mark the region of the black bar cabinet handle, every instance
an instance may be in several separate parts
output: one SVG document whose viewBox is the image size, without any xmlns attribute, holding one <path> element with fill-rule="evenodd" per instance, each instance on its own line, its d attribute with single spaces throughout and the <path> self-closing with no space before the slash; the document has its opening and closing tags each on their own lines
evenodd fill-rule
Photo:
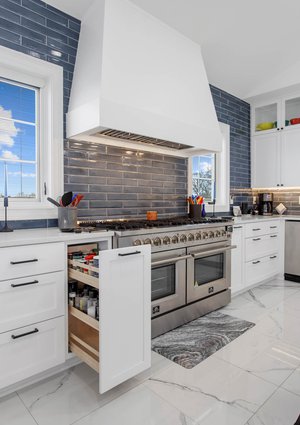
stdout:
<svg viewBox="0 0 300 425">
<path fill-rule="evenodd" d="M 31 260 L 15 261 L 11 261 L 10 263 L 11 265 L 15 265 L 29 263 L 38 262 L 38 259 L 31 259 Z"/>
<path fill-rule="evenodd" d="M 136 252 L 124 253 L 125 254 L 119 253 L 118 255 L 122 257 L 127 256 L 139 254 L 142 252 L 140 251 L 134 251 Z"/>
<path fill-rule="evenodd" d="M 260 238 L 254 238 L 253 241 L 260 241 L 262 239 Z"/>
<path fill-rule="evenodd" d="M 11 287 L 14 288 L 25 286 L 31 285 L 39 283 L 37 280 L 34 280 L 34 281 L 18 284 L 11 284 Z"/>
<path fill-rule="evenodd" d="M 273 229 L 277 228 L 277 226 L 270 226 L 271 229 Z"/>
<path fill-rule="evenodd" d="M 262 229 L 258 228 L 253 228 L 252 230 L 254 231 L 258 231 Z"/>
<path fill-rule="evenodd" d="M 277 235 L 272 235 L 269 237 L 273 238 L 277 238 Z"/>
<path fill-rule="evenodd" d="M 40 331 L 36 328 L 32 331 L 31 331 L 18 335 L 11 335 L 11 338 L 15 340 L 16 339 L 30 335 L 38 332 Z"/>
<path fill-rule="evenodd" d="M 261 262 L 258 260 L 251 263 L 253 264 L 256 265 L 254 264 L 259 264 Z"/>
<path fill-rule="evenodd" d="M 275 255 L 273 256 L 271 256 L 270 259 L 274 259 L 278 257 Z"/>
</svg>

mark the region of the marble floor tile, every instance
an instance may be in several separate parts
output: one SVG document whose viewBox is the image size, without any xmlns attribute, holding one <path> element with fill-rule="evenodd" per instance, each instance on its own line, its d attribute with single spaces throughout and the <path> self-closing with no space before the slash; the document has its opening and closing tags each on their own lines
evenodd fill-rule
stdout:
<svg viewBox="0 0 300 425">
<path fill-rule="evenodd" d="M 166 402 L 148 388 L 141 384 L 140 386 L 128 392 L 112 402 L 97 410 L 75 423 L 74 425 L 161 425 L 196 425 L 191 419 L 177 409 Z"/>
<path fill-rule="evenodd" d="M 249 373 L 228 363 L 218 359 L 213 355 L 191 370 L 185 369 L 176 365 L 172 366 L 163 372 L 154 376 L 144 383 L 161 397 L 188 416 L 192 418 L 197 424 L 206 425 L 220 425 L 218 424 L 243 425 L 250 418 L 276 389 L 277 387 Z M 222 422 L 220 418 L 226 418 L 226 422 Z"/>
<path fill-rule="evenodd" d="M 300 319 L 300 291 L 297 291 L 297 293 L 290 297 L 286 299 L 281 303 L 279 304 L 275 310 L 282 312 L 286 312 L 286 313 L 294 316 L 298 319 Z"/>
<path fill-rule="evenodd" d="M 300 396 L 300 368 L 299 368 L 295 370 L 283 384 L 282 387 L 289 391 L 294 393 Z M 300 415 L 300 410 L 299 413 Z"/>
<path fill-rule="evenodd" d="M 300 347 L 300 338 L 299 325 L 298 321 L 296 317 L 285 310 L 280 312 L 278 309 L 274 309 L 270 311 L 265 317 L 258 321 L 255 327 L 256 331 L 261 333 L 284 341 L 289 344 Z"/>
<path fill-rule="evenodd" d="M 283 389 L 278 389 L 274 394 L 259 410 L 249 421 L 247 424 L 250 425 L 294 425 L 300 413 L 300 397 L 289 392 Z"/>
<path fill-rule="evenodd" d="M 253 329 L 253 331 L 238 341 L 232 343 L 222 349 L 216 353 L 216 357 L 228 362 L 269 382 L 279 386 L 292 374 L 300 364 L 300 348 L 286 343 L 280 340 L 260 334 Z"/>
<path fill-rule="evenodd" d="M 16 393 L 11 395 L 0 399 L 0 425 L 36 425 L 36 422 L 26 408 Z"/>
<path fill-rule="evenodd" d="M 129 380 L 110 391 L 102 395 L 99 394 L 99 375 L 86 365 L 82 364 L 69 370 L 18 392 L 18 393 L 27 408 L 39 425 L 51 425 L 55 424 L 64 425 L 68 425 L 85 416 L 94 410 L 106 404 L 139 384 L 136 379 Z"/>
</svg>

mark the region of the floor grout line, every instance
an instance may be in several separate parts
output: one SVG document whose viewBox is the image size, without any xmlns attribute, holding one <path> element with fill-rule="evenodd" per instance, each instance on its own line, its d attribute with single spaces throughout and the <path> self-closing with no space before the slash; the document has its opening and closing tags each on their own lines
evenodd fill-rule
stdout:
<svg viewBox="0 0 300 425">
<path fill-rule="evenodd" d="M 25 403 L 23 401 L 18 392 L 16 392 L 16 394 L 19 399 L 24 406 L 25 408 L 33 419 L 36 424 L 39 425 L 38 421 L 35 418 L 31 412 L 27 407 Z"/>
</svg>

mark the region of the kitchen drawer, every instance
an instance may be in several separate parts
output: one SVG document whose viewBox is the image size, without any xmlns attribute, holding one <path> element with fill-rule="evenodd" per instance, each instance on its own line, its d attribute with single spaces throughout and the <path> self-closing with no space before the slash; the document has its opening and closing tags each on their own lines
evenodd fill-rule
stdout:
<svg viewBox="0 0 300 425">
<path fill-rule="evenodd" d="M 65 249 L 63 243 L 51 243 L 49 244 L 43 244 L 23 246 L 4 248 L 0 249 L 0 269 L 1 271 L 0 280 L 5 280 L 25 277 L 35 275 L 64 270 L 65 266 Z"/>
<path fill-rule="evenodd" d="M 260 258 L 279 251 L 279 239 L 278 234 L 274 233 L 274 234 L 252 237 L 254 238 L 247 238 L 245 242 L 246 261 L 249 261 Z"/>
<path fill-rule="evenodd" d="M 279 258 L 278 254 L 274 254 L 252 261 L 246 263 L 246 285 L 248 286 L 259 282 L 272 277 L 279 273 Z"/>
<path fill-rule="evenodd" d="M 279 224 L 273 224 L 271 223 L 273 222 L 260 220 L 254 223 L 250 223 L 245 225 L 245 236 L 246 238 L 250 237 L 254 237 L 271 233 L 271 232 L 270 226 L 274 226 Z"/>
<path fill-rule="evenodd" d="M 24 327 L 0 335 L 0 388 L 6 387 L 64 362 L 65 360 L 65 321 L 64 317 L 59 317 L 54 319 Z"/>
<path fill-rule="evenodd" d="M 64 315 L 65 313 L 65 293 L 64 272 L 56 272 L 42 275 L 32 276 L 25 278 L 9 280 L 0 282 L 0 333 L 41 321 Z"/>
</svg>

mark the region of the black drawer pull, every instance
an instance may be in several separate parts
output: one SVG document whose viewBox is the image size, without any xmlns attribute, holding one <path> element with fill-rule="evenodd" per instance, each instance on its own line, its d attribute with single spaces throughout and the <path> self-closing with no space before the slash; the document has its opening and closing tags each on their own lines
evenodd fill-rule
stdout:
<svg viewBox="0 0 300 425">
<path fill-rule="evenodd" d="M 260 261 L 258 260 L 251 263 L 255 265 L 260 263 Z"/>
<path fill-rule="evenodd" d="M 31 259 L 33 260 L 29 260 L 17 261 L 16 262 L 12 261 L 9 263 L 12 265 L 16 265 L 28 263 L 38 262 L 38 259 Z"/>
<path fill-rule="evenodd" d="M 253 241 L 260 241 L 262 239 L 260 238 L 254 238 Z"/>
<path fill-rule="evenodd" d="M 278 257 L 275 255 L 273 256 L 271 256 L 270 259 L 274 259 Z"/>
<path fill-rule="evenodd" d="M 237 229 L 239 229 L 243 227 L 241 226 L 235 226 L 232 228 Z"/>
<path fill-rule="evenodd" d="M 277 235 L 272 235 L 269 237 L 273 238 L 277 238 Z"/>
<path fill-rule="evenodd" d="M 254 228 L 251 230 L 256 231 L 260 231 L 262 229 L 258 228 Z"/>
<path fill-rule="evenodd" d="M 14 288 L 25 286 L 36 284 L 39 282 L 36 280 L 33 281 L 19 284 L 11 284 L 11 287 Z"/>
<path fill-rule="evenodd" d="M 38 332 L 40 331 L 36 328 L 32 331 L 31 331 L 18 335 L 11 335 L 11 338 L 15 340 L 16 339 L 30 335 Z"/>
<path fill-rule="evenodd" d="M 276 229 L 278 227 L 276 226 L 270 226 L 271 229 Z"/>
<path fill-rule="evenodd" d="M 119 253 L 118 255 L 122 257 L 127 256 L 139 254 L 141 254 L 141 251 L 134 251 L 136 252 L 124 253 L 125 254 Z"/>
</svg>

